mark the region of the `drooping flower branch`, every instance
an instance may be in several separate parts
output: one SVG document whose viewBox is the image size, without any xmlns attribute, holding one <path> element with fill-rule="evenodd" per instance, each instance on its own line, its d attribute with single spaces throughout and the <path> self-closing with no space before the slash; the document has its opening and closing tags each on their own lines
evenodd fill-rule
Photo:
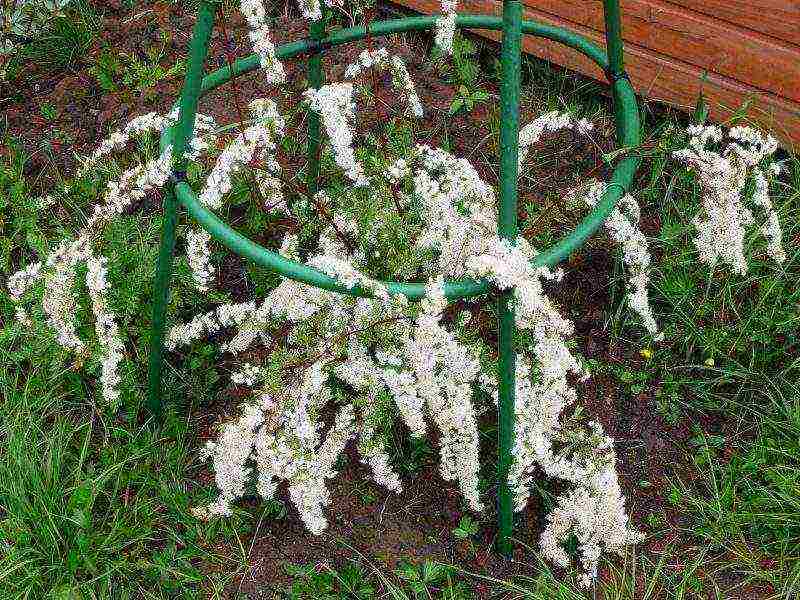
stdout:
<svg viewBox="0 0 800 600">
<path fill-rule="evenodd" d="M 279 84 L 284 82 L 286 77 L 284 66 L 277 57 L 269 26 L 264 0 L 240 0 L 240 10 L 248 25 L 249 30 L 248 34 L 254 51 L 259 57 L 265 79 L 268 84 Z"/>
<path fill-rule="evenodd" d="M 209 447 L 221 492 L 217 500 L 197 510 L 201 517 L 230 513 L 232 502 L 243 493 L 243 481 L 253 477 L 261 494 L 271 497 L 279 480 L 288 481 L 291 498 L 308 529 L 317 533 L 326 525 L 322 510 L 330 498 L 324 481 L 333 475 L 331 465 L 351 437 L 376 482 L 390 490 L 400 490 L 402 483 L 387 454 L 382 429 L 395 413 L 414 435 L 424 435 L 432 424 L 438 432 L 441 476 L 457 483 L 471 510 L 482 510 L 479 486 L 479 443 L 475 386 L 497 395 L 492 373 L 480 361 L 490 350 L 466 334 L 466 325 L 444 319 L 446 304 L 442 286 L 444 277 L 487 277 L 503 290 L 514 286 L 518 325 L 534 334 L 531 358 L 520 356 L 517 398 L 517 440 L 511 481 L 520 511 L 526 504 L 535 468 L 570 484 L 559 505 L 573 507 L 578 496 L 583 503 L 570 519 L 554 519 L 542 538 L 543 548 L 554 561 L 564 558 L 556 551 L 572 532 L 583 541 L 585 577 L 593 577 L 601 548 L 615 550 L 638 539 L 620 506 L 624 505 L 614 469 L 614 455 L 596 423 L 588 434 L 572 427 L 564 414 L 577 397 L 567 379 L 568 373 L 585 374 L 565 343 L 573 328 L 544 294 L 541 279 L 558 279 L 560 272 L 530 266 L 536 251 L 521 239 L 512 244 L 497 237 L 494 194 L 468 162 L 441 150 L 419 145 L 388 168 L 390 172 L 364 173 L 372 182 L 408 179 L 413 185 L 402 192 L 404 205 L 419 207 L 416 246 L 434 254 L 421 266 L 428 276 L 427 296 L 418 307 L 407 303 L 364 272 L 366 255 L 361 248 L 350 250 L 328 224 L 320 234 L 319 252 L 305 260 L 346 285 L 371 290 L 376 297 L 356 299 L 284 279 L 260 304 L 229 305 L 173 329 L 169 337 L 171 348 L 233 326 L 233 340 L 224 347 L 235 354 L 258 342 L 285 348 L 268 356 L 264 371 L 283 373 L 278 384 L 253 375 L 237 375 L 237 381 L 255 383 L 254 400 L 239 420 L 225 427 L 219 440 Z M 327 438 L 320 435 L 322 415 L 334 411 L 337 416 Z M 330 392 L 343 384 L 353 390 L 352 403 L 344 403 Z M 341 230 L 359 240 L 360 223 L 340 221 Z M 341 198 L 324 200 L 333 211 Z M 580 452 L 564 440 L 581 440 Z"/>
<path fill-rule="evenodd" d="M 614 241 L 623 247 L 623 261 L 629 272 L 627 297 L 630 307 L 639 315 L 645 328 L 658 340 L 662 339 L 650 305 L 648 289 L 650 284 L 650 270 L 651 258 L 646 238 L 638 226 L 640 218 L 640 208 L 634 197 L 627 193 L 619 202 L 605 222 L 605 227 Z M 519 163 L 521 168 L 533 148 L 546 133 L 553 133 L 562 130 L 572 130 L 580 135 L 589 136 L 595 127 L 591 122 L 561 111 L 551 111 L 535 119 L 521 129 L 519 137 Z M 590 209 L 598 203 L 608 187 L 606 183 L 591 179 L 580 185 L 567 196 L 573 199 L 581 199 Z"/>
<path fill-rule="evenodd" d="M 457 0 L 442 0 L 441 4 L 442 10 L 442 16 L 437 19 L 435 31 L 435 43 L 441 50 L 447 54 L 453 54 L 453 48 L 456 25 L 458 2 Z"/>
<path fill-rule="evenodd" d="M 354 100 L 354 87 L 352 83 L 334 83 L 325 85 L 318 89 L 308 89 L 304 94 L 311 109 L 319 113 L 330 143 L 337 164 L 356 185 L 362 187 L 368 185 L 362 166 L 356 159 L 353 144 L 354 137 L 353 126 L 356 116 L 356 106 Z"/>
<path fill-rule="evenodd" d="M 26 296 L 40 279 L 45 281 L 41 304 L 49 326 L 53 329 L 59 344 L 65 348 L 81 354 L 86 351 L 86 345 L 78 336 L 76 324 L 76 269 L 82 262 L 88 266 L 87 285 L 95 318 L 95 326 L 100 344 L 100 359 L 102 366 L 103 396 L 109 404 L 115 404 L 119 396 L 118 385 L 120 378 L 117 371 L 124 355 L 124 343 L 107 300 L 108 289 L 106 264 L 108 259 L 96 252 L 95 246 L 109 223 L 150 192 L 164 187 L 172 168 L 172 149 L 170 145 L 163 154 L 142 165 L 133 166 L 116 179 L 107 184 L 102 203 L 95 205 L 87 222 L 74 239 L 61 242 L 42 262 L 35 263 L 10 276 L 7 282 L 12 299 L 18 303 L 17 318 L 22 322 L 29 322 L 29 317 L 22 305 Z M 155 131 L 161 126 L 174 124 L 178 114 L 174 112 L 164 117 L 152 114 L 135 119 L 130 124 L 101 143 L 85 162 L 80 171 L 82 175 L 99 163 L 101 159 L 125 147 L 130 140 Z M 210 118 L 198 114 L 197 123 L 197 136 L 190 142 L 187 156 L 197 158 L 208 146 L 208 138 L 213 138 L 215 126 Z M 56 200 L 52 196 L 38 204 L 44 206 Z"/>
<path fill-rule="evenodd" d="M 419 118 L 423 115 L 423 109 L 414 85 L 403 62 L 399 57 L 389 54 L 385 47 L 371 52 L 366 50 L 361 53 L 358 61 L 348 66 L 345 72 L 345 81 L 325 85 L 318 89 L 308 89 L 304 94 L 310 108 L 320 114 L 323 126 L 330 141 L 336 163 L 357 186 L 362 187 L 370 184 L 364 174 L 364 168 L 356 158 L 354 147 L 354 130 L 356 115 L 356 88 L 352 81 L 364 74 L 366 70 L 374 68 L 389 70 L 392 75 L 392 84 L 405 98 L 408 115 Z"/>
<path fill-rule="evenodd" d="M 255 123 L 244 129 L 220 154 L 198 198 L 200 203 L 212 210 L 219 210 L 222 206 L 223 197 L 231 190 L 233 175 L 249 166 L 255 158 L 260 158 L 266 168 L 260 172 L 259 189 L 268 193 L 267 202 L 273 206 L 284 202 L 279 176 L 281 168 L 275 158 L 277 151 L 277 142 L 283 134 L 285 123 L 274 102 L 268 99 L 258 99 L 251 102 L 249 108 Z M 187 257 L 197 286 L 200 291 L 208 291 L 215 276 L 215 271 L 211 263 L 210 234 L 202 228 L 194 228 L 189 234 L 187 242 Z"/>
<path fill-rule="evenodd" d="M 404 61 L 397 55 L 392 55 L 383 47 L 373 51 L 364 50 L 359 56 L 357 61 L 349 65 L 345 70 L 344 79 L 348 81 L 353 81 L 370 69 L 375 69 L 389 71 L 392 78 L 392 84 L 396 90 L 404 95 L 407 106 L 406 116 L 419 118 L 423 117 L 423 108 L 415 86 L 411 78 Z"/>
<path fill-rule="evenodd" d="M 774 209 L 769 194 L 769 181 L 779 168 L 769 160 L 778 148 L 775 138 L 748 127 L 734 127 L 728 133 L 726 139 L 720 126 L 692 125 L 687 130 L 689 137 L 688 147 L 674 153 L 675 158 L 695 172 L 700 189 L 701 209 L 693 221 L 697 232 L 695 243 L 701 261 L 712 267 L 721 262 L 729 266 L 735 273 L 745 274 L 748 268 L 745 253 L 746 229 L 756 221 L 748 202 L 764 213 L 763 223 L 758 228 L 767 241 L 767 254 L 780 264 L 786 257 L 782 244 L 782 234 L 777 214 Z M 747 192 L 747 185 L 752 179 L 755 191 L 750 197 Z"/>
<path fill-rule="evenodd" d="M 630 308 L 638 314 L 645 328 L 658 341 L 663 340 L 663 334 L 659 330 L 650 303 L 649 295 L 651 264 L 651 257 L 646 237 L 637 225 L 640 219 L 640 207 L 632 195 L 626 194 L 620 200 L 607 219 L 604 224 L 612 240 L 622 247 L 622 259 L 628 271 L 627 298 Z M 596 180 L 592 180 L 573 192 L 573 196 L 581 197 L 587 206 L 591 208 L 597 205 L 608 187 L 607 183 Z"/>
</svg>

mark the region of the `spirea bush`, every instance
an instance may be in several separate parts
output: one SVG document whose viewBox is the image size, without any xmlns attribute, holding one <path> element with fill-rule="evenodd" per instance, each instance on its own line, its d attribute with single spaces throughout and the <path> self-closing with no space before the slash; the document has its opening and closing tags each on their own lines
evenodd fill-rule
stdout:
<svg viewBox="0 0 800 600">
<path fill-rule="evenodd" d="M 544 290 L 561 282 L 563 271 L 530 265 L 540 251 L 522 237 L 512 242 L 498 237 L 496 194 L 468 161 L 439 148 L 416 143 L 381 145 L 367 153 L 355 146 L 358 107 L 370 101 L 366 80 L 373 69 L 388 71 L 403 118 L 418 119 L 425 111 L 404 62 L 383 48 L 362 53 L 345 71 L 344 79 L 305 93 L 307 108 L 320 114 L 327 148 L 339 173 L 314 195 L 288 191 L 278 156 L 287 126 L 277 104 L 267 97 L 250 101 L 249 118 L 237 134 L 219 127 L 210 117 L 198 115 L 189 149 L 193 173 L 199 173 L 201 203 L 215 212 L 223 208 L 238 177 L 251 176 L 263 211 L 303 224 L 274 243 L 281 254 L 327 273 L 346 287 L 370 290 L 372 298 L 354 298 L 283 279 L 263 297 L 220 306 L 170 328 L 166 347 L 175 351 L 207 339 L 221 340 L 221 349 L 240 360 L 231 382 L 253 389 L 239 416 L 226 424 L 203 451 L 212 462 L 219 496 L 194 510 L 200 519 L 230 515 L 233 503 L 254 483 L 261 497 L 272 498 L 282 483 L 309 532 L 323 532 L 330 498 L 327 484 L 345 447 L 352 442 L 377 483 L 394 492 L 404 485 L 387 452 L 387 438 L 398 422 L 415 438 L 437 433 L 442 478 L 457 485 L 471 511 L 482 511 L 486 505 L 479 483 L 478 416 L 495 409 L 498 398 L 495 349 L 479 336 L 474 310 L 449 306 L 442 287 L 448 278 L 486 278 L 501 290 L 513 289 L 517 325 L 521 333 L 516 364 L 516 428 L 510 482 L 518 512 L 527 505 L 534 479 L 545 477 L 561 489 L 540 538 L 542 554 L 562 567 L 570 564 L 564 543 L 573 536 L 578 540 L 583 583 L 593 581 L 602 551 L 619 552 L 643 537 L 630 524 L 617 474 L 614 446 L 598 421 L 577 418 L 579 385 L 589 374 L 570 348 L 573 326 Z M 115 258 L 101 255 L 96 244 L 106 226 L 149 192 L 164 187 L 172 167 L 172 147 L 158 157 L 131 168 L 107 185 L 104 197 L 74 240 L 65 240 L 47 256 L 12 275 L 7 282 L 21 324 L 28 322 L 28 307 L 40 295 L 41 309 L 61 346 L 85 354 L 89 345 L 78 336 L 74 313 L 77 267 L 84 263 L 102 369 L 102 396 L 112 408 L 119 400 L 119 368 L 127 346 L 110 306 L 107 264 Z M 703 199 L 696 221 L 700 259 L 711 264 L 721 261 L 741 273 L 740 229 L 754 220 L 744 203 L 759 205 L 767 217 L 762 229 L 774 259 L 781 260 L 780 228 L 769 200 L 770 157 L 775 141 L 745 127 L 729 131 L 725 146 L 721 129 L 693 127 L 688 148 L 676 156 L 696 171 Z M 651 259 L 636 200 L 627 194 L 604 224 L 609 237 L 620 246 L 628 275 L 628 306 L 638 315 L 646 335 L 661 338 L 648 296 Z M 266 83 L 285 81 L 285 72 L 275 54 L 262 1 L 242 0 L 241 5 Z M 85 174 L 133 140 L 172 125 L 178 114 L 140 116 L 104 141 L 80 168 Z M 548 112 L 521 129 L 520 166 L 545 133 L 568 129 L 590 137 L 594 125 L 567 113 Z M 198 291 L 209 291 L 217 280 L 208 233 L 190 225 L 184 246 Z M 387 290 L 381 279 L 426 281 L 426 297 L 417 304 Z M 455 3 L 445 2 L 435 40 L 446 50 L 452 47 Z M 589 208 L 597 203 L 607 184 L 590 179 L 567 194 Z M 309 0 L 300 6 L 306 18 L 319 18 L 320 4 Z M 43 208 L 59 201 L 58 192 L 39 201 Z M 755 177 L 755 194 L 748 198 L 746 182 Z M 266 347 L 256 362 L 250 349 Z"/>
<path fill-rule="evenodd" d="M 746 229 L 755 224 L 767 242 L 767 254 L 779 264 L 787 258 L 782 243 L 782 233 L 777 214 L 770 199 L 769 186 L 770 178 L 780 173 L 780 166 L 772 159 L 778 144 L 773 137 L 744 126 L 733 127 L 726 133 L 717 125 L 693 125 L 687 131 L 689 138 L 688 147 L 675 153 L 675 158 L 689 167 L 696 175 L 701 192 L 702 208 L 693 221 L 697 232 L 695 242 L 701 261 L 712 267 L 721 261 L 738 274 L 747 273 L 747 264 L 744 252 Z M 753 209 L 762 217 L 757 221 Z"/>
</svg>

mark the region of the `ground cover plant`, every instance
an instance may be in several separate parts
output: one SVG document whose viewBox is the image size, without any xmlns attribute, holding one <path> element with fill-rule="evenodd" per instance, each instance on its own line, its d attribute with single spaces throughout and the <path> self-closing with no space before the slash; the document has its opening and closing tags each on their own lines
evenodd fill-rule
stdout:
<svg viewBox="0 0 800 600">
<path fill-rule="evenodd" d="M 159 221 L 155 193 L 144 194 L 93 241 L 101 257 L 76 272 L 89 293 L 76 292 L 70 311 L 50 311 L 54 316 L 75 315 L 74 335 L 84 346 L 79 354 L 63 352 L 52 332 L 53 316 L 37 304 L 39 289 L 31 289 L 19 314 L 13 278 L 3 311 L 4 468 L 2 494 L 3 576 L 13 597 L 182 597 L 269 593 L 301 597 L 525 597 L 582 596 L 570 570 L 556 574 L 535 558 L 544 514 L 558 508 L 559 491 L 536 476 L 515 563 L 499 572 L 490 553 L 492 515 L 475 515 L 437 476 L 441 439 L 413 440 L 406 433 L 422 422 L 379 413 L 337 463 L 343 477 L 330 483 L 329 533 L 316 542 L 301 528 L 290 495 L 257 502 L 248 486 L 229 518 L 199 522 L 190 512 L 220 498 L 200 457 L 201 439 L 218 437 L 214 425 L 237 419 L 240 404 L 280 388 L 280 367 L 316 357 L 315 343 L 333 355 L 396 345 L 396 331 L 370 327 L 355 342 L 335 339 L 331 349 L 322 334 L 338 325 L 330 316 L 291 332 L 278 320 L 248 330 L 267 339 L 230 357 L 218 346 L 243 337 L 235 330 L 180 348 L 166 389 L 178 402 L 161 429 L 139 421 L 151 274 Z M 765 138 L 736 147 L 743 130 L 686 130 L 671 114 L 648 114 L 651 136 L 636 198 L 642 205 L 641 225 L 653 256 L 650 265 L 628 260 L 601 237 L 565 266 L 564 282 L 545 284 L 548 294 L 575 324 L 576 336 L 565 348 L 592 377 L 576 387 L 584 410 L 615 438 L 622 486 L 635 524 L 649 539 L 621 562 L 604 562 L 591 594 L 610 597 L 772 597 L 790 597 L 796 586 L 796 484 L 791 470 L 796 464 L 796 254 L 774 234 L 770 221 L 783 225 L 783 240 L 793 240 L 799 175 L 795 159 L 779 156 L 780 173 L 762 160 L 774 150 Z M 277 99 L 283 125 L 278 165 L 257 161 L 255 188 L 246 170 L 230 179 L 230 190 L 219 210 L 250 236 L 311 258 L 316 243 L 354 247 L 365 254 L 364 272 L 379 278 L 403 268 L 410 278 L 428 263 L 397 225 L 413 207 L 415 181 L 431 169 L 394 160 L 405 150 L 432 159 L 415 145 L 419 138 L 473 161 L 476 181 L 494 182 L 496 119 L 490 104 L 456 105 L 462 84 L 496 94 L 491 74 L 461 80 L 477 66 L 473 43 L 455 39 L 457 61 L 433 63 L 445 73 L 446 87 L 408 51 L 426 55 L 422 40 L 393 40 L 391 56 L 404 53 L 421 104 L 444 108 L 442 118 L 417 121 L 385 106 L 388 95 L 368 77 L 358 87 L 369 124 L 389 120 L 389 128 L 370 127 L 354 156 L 354 176 L 420 170 L 400 192 L 358 196 L 349 213 L 342 192 L 351 184 L 338 153 L 326 154 L 324 173 L 329 197 L 314 205 L 296 179 L 283 182 L 286 201 L 306 199 L 304 227 L 260 203 L 274 196 L 274 173 L 303 169 L 302 121 L 309 110 L 298 101 Z M 592 196 L 580 193 L 588 176 L 601 177 L 608 124 L 603 99 L 574 89 L 586 85 L 531 65 L 530 88 L 544 80 L 552 94 L 529 99 L 528 114 L 576 115 L 592 124 L 593 134 L 539 124 L 522 176 L 521 229 L 535 248 L 575 221 Z M 25 130 L 11 123 L 3 172 L 6 273 L 13 276 L 83 230 L 107 183 L 123 170 L 158 159 L 153 139 L 146 138 L 63 187 L 36 183 Z M 277 279 L 231 261 L 219 250 L 192 252 L 195 227 L 185 223 L 186 258 L 181 258 L 171 312 L 177 325 L 216 310 L 219 304 L 244 306 L 277 290 Z M 491 362 L 491 303 L 445 312 L 444 325 L 455 327 L 457 342 L 478 347 L 477 357 Z M 489 388 L 472 438 L 486 457 L 485 470 L 461 479 L 477 501 L 491 493 L 493 414 Z M 645 337 L 641 316 L 626 310 L 632 263 L 650 277 L 650 301 L 663 341 Z M 697 177 L 703 158 L 742 176 L 731 188 L 726 222 L 706 208 L 715 179 Z M 347 430 L 347 406 L 393 413 L 385 390 L 373 397 L 336 384 L 329 391 Z M 725 264 L 698 267 L 699 257 L 714 263 L 697 232 L 715 229 L 742 241 L 742 252 L 716 258 Z M 217 135 L 230 139 L 242 135 L 239 115 L 212 105 L 213 122 L 235 124 Z M 396 497 L 369 483 L 358 454 L 389 488 L 401 482 L 406 489 Z M 420 500 L 437 516 L 418 521 L 398 507 Z M 361 49 L 336 57 L 334 74 L 343 77 Z M 390 531 L 369 535 L 363 521 L 378 513 Z M 124 347 L 111 346 L 108 322 L 112 313 Z M 618 241 L 642 239 L 619 228 L 608 231 Z M 759 193 L 759 176 L 768 181 L 770 206 Z M 323 217 L 353 214 L 354 223 Z M 303 292 L 287 290 L 288 307 Z M 457 561 L 470 567 L 455 569 L 438 564 Z M 704 560 L 684 562 L 689 549 Z M 103 356 L 121 357 L 112 370 Z M 320 412 L 322 422 L 336 421 L 333 413 Z M 570 540 L 562 551 L 578 556 Z M 46 204 L 32 202 L 55 190 Z M 660 463 L 675 458 L 673 472 Z M 559 212 L 562 197 L 575 198 Z M 385 450 L 369 448 L 377 437 Z M 429 537 L 448 539 L 432 547 Z"/>
</svg>

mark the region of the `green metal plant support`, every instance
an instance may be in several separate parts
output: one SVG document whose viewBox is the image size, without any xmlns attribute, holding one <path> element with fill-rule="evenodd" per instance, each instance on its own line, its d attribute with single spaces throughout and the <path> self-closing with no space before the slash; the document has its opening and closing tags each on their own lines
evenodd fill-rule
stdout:
<svg viewBox="0 0 800 600">
<path fill-rule="evenodd" d="M 203 76 L 216 9 L 216 2 L 201 0 L 190 48 L 189 62 L 180 103 L 180 121 L 161 135 L 161 150 L 173 144 L 174 171 L 165 193 L 161 243 L 156 269 L 149 370 L 148 403 L 154 413 L 161 414 L 161 378 L 166 310 L 168 302 L 178 205 L 182 205 L 191 217 L 231 251 L 285 277 L 325 289 L 358 296 L 370 296 L 366 290 L 343 288 L 337 281 L 315 269 L 272 252 L 240 234 L 199 203 L 194 191 L 185 180 L 185 148 L 193 133 L 199 97 L 241 75 L 259 68 L 259 58 L 255 54 Z M 503 0 L 503 16 L 459 15 L 456 22 L 458 29 L 502 30 L 502 51 L 499 235 L 513 241 L 517 235 L 517 193 L 519 114 L 522 35 L 533 35 L 559 42 L 584 54 L 604 70 L 610 83 L 614 106 L 618 147 L 633 150 L 640 144 L 640 122 L 635 94 L 624 70 L 619 0 L 604 0 L 607 52 L 572 31 L 524 19 L 521 0 Z M 450 300 L 494 293 L 498 302 L 499 359 L 498 496 L 498 549 L 507 556 L 512 552 L 513 503 L 507 482 L 514 441 L 515 367 L 513 290 L 498 291 L 488 281 L 454 280 L 445 284 L 445 294 Z M 438 16 L 401 18 L 370 23 L 368 33 L 365 27 L 351 27 L 326 34 L 324 20 L 311 23 L 309 39 L 284 44 L 276 50 L 279 59 L 306 56 L 309 86 L 318 87 L 323 84 L 322 55 L 326 49 L 373 36 L 434 29 Z M 622 196 L 629 190 L 640 159 L 633 152 L 622 152 L 603 198 L 572 232 L 538 255 L 533 264 L 553 266 L 578 248 L 601 226 Z M 311 113 L 308 122 L 308 159 L 307 182 L 310 193 L 317 189 L 321 135 L 319 116 Z M 424 283 L 385 282 L 390 291 L 418 301 L 425 295 Z"/>
</svg>

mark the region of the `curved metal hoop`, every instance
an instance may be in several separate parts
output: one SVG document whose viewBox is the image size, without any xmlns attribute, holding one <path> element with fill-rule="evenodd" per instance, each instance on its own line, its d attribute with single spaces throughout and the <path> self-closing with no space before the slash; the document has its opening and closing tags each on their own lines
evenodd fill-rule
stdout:
<svg viewBox="0 0 800 600">
<path fill-rule="evenodd" d="M 215 238 L 235 253 L 284 276 L 324 289 L 357 296 L 370 296 L 369 292 L 356 288 L 346 288 L 321 271 L 282 256 L 252 241 L 238 233 L 213 213 L 200 204 L 194 191 L 186 182 L 177 182 L 176 195 L 192 217 Z M 582 245 L 601 225 L 630 186 L 639 161 L 637 157 L 631 156 L 622 160 L 615 169 L 609 186 L 601 200 L 571 233 L 537 256 L 532 263 L 537 266 L 556 264 Z M 637 105 L 633 89 L 626 77 L 611 81 L 617 110 L 617 132 L 620 145 L 624 148 L 633 148 L 640 143 L 640 128 Z M 566 30 L 531 21 L 522 21 L 522 32 L 562 43 L 581 52 L 608 73 L 609 65 L 607 54 L 584 38 Z M 259 68 L 258 55 L 251 55 L 206 76 L 202 81 L 200 92 L 201 96 L 237 77 Z M 383 36 L 393 33 L 433 29 L 437 17 L 413 17 L 372 23 L 369 34 Z M 449 281 L 445 284 L 445 295 L 452 300 L 486 294 L 492 289 L 488 282 L 464 279 Z M 476 15 L 458 16 L 457 27 L 462 28 L 501 30 L 502 18 Z M 332 47 L 366 38 L 367 32 L 363 26 L 341 30 L 324 39 L 323 45 Z M 386 281 L 390 293 L 403 294 L 413 301 L 425 296 L 424 284 Z M 281 45 L 276 52 L 279 59 L 288 59 L 308 53 L 312 43 L 306 40 Z M 164 131 L 161 141 L 161 151 L 174 142 L 175 128 Z"/>
</svg>

